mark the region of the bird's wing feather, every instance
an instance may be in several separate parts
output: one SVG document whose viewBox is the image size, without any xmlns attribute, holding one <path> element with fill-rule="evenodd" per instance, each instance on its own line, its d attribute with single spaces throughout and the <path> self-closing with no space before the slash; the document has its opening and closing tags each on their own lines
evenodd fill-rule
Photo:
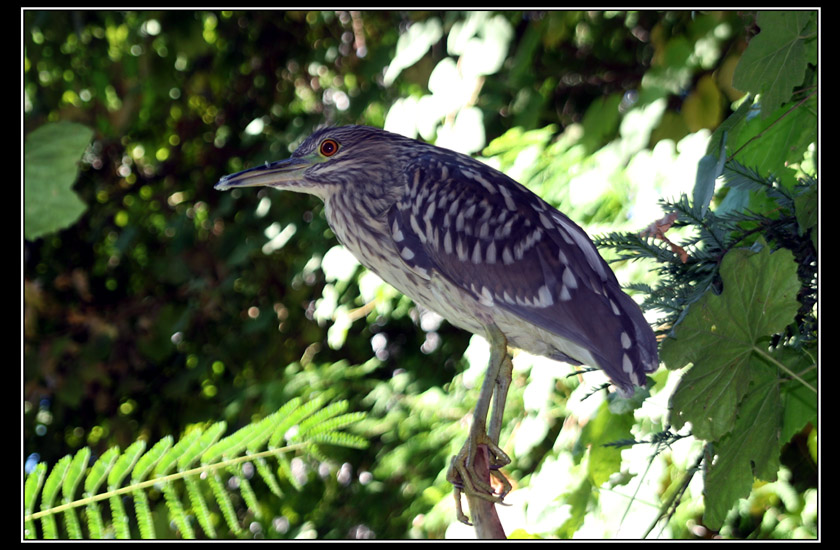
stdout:
<svg viewBox="0 0 840 550">
<path fill-rule="evenodd" d="M 644 382 L 644 373 L 656 369 L 656 342 L 637 305 L 622 291 L 615 277 L 586 234 L 568 218 L 512 179 L 467 157 L 454 161 L 441 161 L 438 156 L 428 155 L 417 159 L 409 165 L 407 193 L 389 214 L 392 235 L 407 266 L 421 273 L 436 273 L 472 295 L 483 304 L 503 308 L 524 320 L 587 349 L 615 383 L 625 389 Z M 580 361 L 558 349 L 558 356 Z"/>
</svg>

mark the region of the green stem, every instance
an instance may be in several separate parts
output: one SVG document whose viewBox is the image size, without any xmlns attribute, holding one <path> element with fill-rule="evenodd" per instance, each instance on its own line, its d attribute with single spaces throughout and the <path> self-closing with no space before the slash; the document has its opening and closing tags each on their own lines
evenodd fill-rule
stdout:
<svg viewBox="0 0 840 550">
<path fill-rule="evenodd" d="M 302 442 L 275 449 L 259 452 L 212 464 L 206 464 L 187 470 L 129 485 L 121 488 L 77 500 L 24 516 L 25 521 L 35 520 L 47 515 L 53 515 L 71 509 L 87 505 L 116 496 L 144 489 L 162 483 L 166 483 L 183 478 L 217 470 L 249 461 L 278 454 L 281 454 L 304 447 L 310 443 Z"/>
<path fill-rule="evenodd" d="M 774 358 L 765 351 L 753 345 L 753 350 L 759 354 L 763 358 L 785 372 L 793 378 L 815 393 L 818 393 L 816 388 L 792 371 L 785 365 Z"/>
</svg>

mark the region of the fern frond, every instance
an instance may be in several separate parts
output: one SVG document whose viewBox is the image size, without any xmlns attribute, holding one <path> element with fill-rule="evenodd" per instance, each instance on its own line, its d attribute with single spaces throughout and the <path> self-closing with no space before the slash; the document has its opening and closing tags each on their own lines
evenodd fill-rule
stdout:
<svg viewBox="0 0 840 550">
<path fill-rule="evenodd" d="M 185 510 L 178 495 L 175 484 L 171 483 L 164 483 L 162 486 L 162 491 L 169 514 L 171 520 L 181 537 L 188 540 L 195 539 L 195 533 L 190 524 Z"/>
<path fill-rule="evenodd" d="M 192 510 L 196 517 L 199 524 L 207 535 L 211 538 L 217 538 L 217 536 L 206 500 L 203 496 L 198 485 L 198 480 L 193 477 L 185 477 L 184 479 L 187 495 L 192 506 Z"/>
<path fill-rule="evenodd" d="M 27 477 L 24 487 L 24 516 L 31 516 L 34 508 L 34 504 L 45 480 L 47 467 L 45 463 L 39 463 Z M 31 519 L 25 522 L 25 528 L 24 535 L 26 539 L 35 538 L 36 531 L 34 523 Z"/>
<path fill-rule="evenodd" d="M 206 477 L 217 503 L 228 526 L 235 534 L 239 534 L 242 530 L 237 520 L 233 504 L 228 494 L 225 490 L 224 485 L 217 471 L 211 473 Z"/>
<path fill-rule="evenodd" d="M 276 472 L 287 478 L 293 487 L 300 489 L 304 481 L 293 474 L 288 454 L 300 449 L 315 457 L 323 457 L 322 445 L 362 448 L 368 444 L 364 437 L 340 431 L 364 419 L 364 413 L 346 412 L 349 406 L 345 400 L 325 405 L 323 396 L 304 403 L 295 398 L 267 418 L 249 424 L 222 438 L 227 426 L 225 422 L 190 428 L 176 443 L 171 435 L 164 437 L 147 450 L 147 443 L 140 439 L 122 452 L 116 447 L 109 448 L 90 467 L 91 451 L 86 447 L 59 460 L 50 472 L 45 463 L 38 464 L 26 478 L 24 501 L 25 538 L 38 538 L 37 520 L 40 524 L 42 538 L 132 538 L 137 532 L 142 539 L 157 538 L 152 487 L 161 491 L 170 523 L 178 536 L 187 539 L 197 538 L 191 521 L 193 517 L 205 536 L 216 539 L 220 525 L 225 525 L 235 535 L 246 533 L 240 522 L 242 502 L 257 517 L 263 516 L 261 504 L 245 472 L 252 467 L 272 494 L 284 497 Z M 105 518 L 99 502 L 108 500 L 110 512 Z M 127 512 L 123 499 L 130 494 L 133 508 Z M 56 514 L 64 518 L 63 532 L 55 522 Z M 77 499 L 75 494 L 83 483 L 82 497 Z M 77 508 L 83 508 L 82 523 L 77 515 Z M 40 511 L 34 512 L 40 493 Z M 55 504 L 60 490 L 63 502 Z M 233 493 L 241 494 L 241 499 L 231 499 Z M 276 459 L 276 469 L 268 462 Z M 288 445 L 280 445 L 288 437 Z"/>
<path fill-rule="evenodd" d="M 255 458 L 252 462 L 256 468 L 258 474 L 272 493 L 278 497 L 283 497 L 284 494 L 275 475 L 265 459 L 260 457 L 261 458 Z M 280 454 L 278 458 L 283 457 Z"/>
<path fill-rule="evenodd" d="M 54 502 L 71 462 L 71 457 L 68 455 L 59 460 L 55 467 L 45 481 L 42 496 L 41 507 L 42 511 L 52 508 Z M 48 520 L 43 522 L 44 538 L 50 539 L 54 539 L 58 538 L 58 529 L 53 517 L 49 515 Z"/>
</svg>

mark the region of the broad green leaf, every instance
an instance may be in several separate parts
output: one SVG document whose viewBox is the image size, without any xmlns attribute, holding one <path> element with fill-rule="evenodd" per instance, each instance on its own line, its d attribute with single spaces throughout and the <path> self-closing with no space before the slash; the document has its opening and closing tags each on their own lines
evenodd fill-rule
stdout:
<svg viewBox="0 0 840 550">
<path fill-rule="evenodd" d="M 752 489 L 754 478 L 770 481 L 774 481 L 780 465 L 779 429 L 781 404 L 778 379 L 770 369 L 760 367 L 755 369 L 757 376 L 741 405 L 738 417 L 731 432 L 715 445 L 716 459 L 706 470 L 704 491 L 705 501 L 704 524 L 713 529 L 719 529 L 725 519 L 728 512 L 739 498 L 746 498 Z"/>
<path fill-rule="evenodd" d="M 619 471 L 621 467 L 621 449 L 614 446 L 604 446 L 609 443 L 632 438 L 630 430 L 634 422 L 634 416 L 632 412 L 618 415 L 611 413 L 608 404 L 605 400 L 601 405 L 596 416 L 587 423 L 581 434 L 581 440 L 584 444 L 591 445 L 588 464 L 588 474 L 594 486 L 598 487 L 608 480 L 612 474 Z"/>
<path fill-rule="evenodd" d="M 792 97 L 793 88 L 803 83 L 810 54 L 805 43 L 816 37 L 816 11 L 760 11 L 757 17 L 757 24 L 760 29 L 759 34 L 752 38 L 740 60 L 733 77 L 733 86 L 739 90 L 761 94 L 762 114 L 767 115 Z"/>
<path fill-rule="evenodd" d="M 582 123 L 584 131 L 581 141 L 588 152 L 594 152 L 611 138 L 617 131 L 621 116 L 620 107 L 622 95 L 616 93 L 598 98 L 591 104 L 584 115 Z"/>
<path fill-rule="evenodd" d="M 736 129 L 728 144 L 729 153 L 737 153 L 735 158 L 740 164 L 750 167 L 761 167 L 762 172 L 771 173 L 778 177 L 783 177 L 786 171 L 792 171 L 787 165 L 800 162 L 810 144 L 817 142 L 817 131 L 818 121 L 816 96 L 803 103 L 787 103 L 776 109 L 767 117 L 757 117 L 747 120 Z"/>
<path fill-rule="evenodd" d="M 575 490 L 562 496 L 563 500 L 570 508 L 569 513 L 569 517 L 557 531 L 557 535 L 563 538 L 572 538 L 584 523 L 586 517 L 586 513 L 592 504 L 593 500 L 597 499 L 597 491 L 589 479 L 584 479 Z"/>
<path fill-rule="evenodd" d="M 675 336 L 662 343 L 661 356 L 669 369 L 679 369 L 693 362 L 693 367 L 685 373 L 671 399 L 671 423 L 677 430 L 689 421 L 695 436 L 707 440 L 716 440 L 731 430 L 735 422 L 739 403 L 747 392 L 751 377 L 750 357 L 755 349 L 767 349 L 762 340 L 781 331 L 791 322 L 798 308 L 796 297 L 800 284 L 796 273 L 797 265 L 790 250 L 780 250 L 772 254 L 766 246 L 759 253 L 745 249 L 731 250 L 723 259 L 720 270 L 724 290 L 719 296 L 709 292 L 691 306 L 685 318 L 675 329 Z"/>
<path fill-rule="evenodd" d="M 798 433 L 809 423 L 816 427 L 818 416 L 818 394 L 803 384 L 795 380 L 782 387 L 782 397 L 783 407 L 780 440 L 782 444 L 789 442 L 792 437 Z M 804 350 L 796 350 L 786 349 L 779 359 L 793 371 L 801 374 L 802 379 L 816 388 L 818 383 L 818 373 L 815 360 L 816 354 L 810 355 Z"/>
<path fill-rule="evenodd" d="M 693 89 L 684 100 L 681 110 L 682 117 L 686 125 L 691 132 L 695 132 L 704 128 L 713 129 L 719 125 L 723 117 L 723 95 L 717 82 L 717 78 L 711 75 L 702 76 Z"/>
<path fill-rule="evenodd" d="M 92 130 L 77 123 L 60 122 L 44 125 L 31 132 L 25 139 L 24 164 L 24 235 L 29 241 L 64 228 L 74 223 L 85 210 L 86 206 L 71 188 L 78 176 L 78 168 L 77 164 L 93 135 Z"/>
</svg>

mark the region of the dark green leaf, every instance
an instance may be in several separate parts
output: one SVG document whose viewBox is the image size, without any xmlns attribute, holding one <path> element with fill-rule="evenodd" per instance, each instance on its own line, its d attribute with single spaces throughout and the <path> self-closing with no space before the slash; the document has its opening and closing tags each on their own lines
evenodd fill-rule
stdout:
<svg viewBox="0 0 840 550">
<path fill-rule="evenodd" d="M 746 393 L 751 377 L 750 357 L 762 340 L 784 329 L 792 320 L 798 308 L 796 295 L 800 285 L 796 272 L 796 264 L 789 250 L 781 250 L 772 254 L 765 246 L 758 254 L 745 249 L 734 249 L 724 257 L 720 271 L 724 290 L 720 296 L 709 292 L 689 309 L 688 314 L 676 328 L 674 338 L 669 338 L 662 344 L 661 357 L 669 369 L 677 369 L 693 363 L 691 369 L 685 373 L 671 400 L 671 424 L 678 429 L 687 422 L 691 422 L 694 435 L 702 439 L 716 440 L 731 430 L 737 415 L 738 405 Z"/>
<path fill-rule="evenodd" d="M 805 41 L 812 37 L 805 33 L 813 28 L 813 21 L 816 17 L 816 11 L 760 11 L 756 22 L 762 31 L 750 41 L 734 73 L 733 82 L 734 87 L 742 91 L 761 94 L 762 112 L 765 116 L 790 99 L 794 88 L 803 83 L 808 59 Z"/>
<path fill-rule="evenodd" d="M 749 495 L 755 477 L 767 481 L 775 480 L 779 465 L 779 430 L 781 403 L 779 391 L 779 381 L 773 372 L 764 365 L 758 365 L 755 371 L 758 375 L 741 405 L 737 420 L 730 433 L 715 446 L 716 460 L 707 469 L 704 488 L 705 504 L 704 522 L 712 529 L 719 529 L 728 512 L 737 500 Z"/>
<path fill-rule="evenodd" d="M 93 133 L 90 129 L 79 124 L 63 122 L 43 125 L 26 136 L 24 158 L 24 235 L 29 241 L 64 228 L 74 223 L 87 207 L 71 189 L 78 175 L 78 162 L 92 137 Z"/>
</svg>

